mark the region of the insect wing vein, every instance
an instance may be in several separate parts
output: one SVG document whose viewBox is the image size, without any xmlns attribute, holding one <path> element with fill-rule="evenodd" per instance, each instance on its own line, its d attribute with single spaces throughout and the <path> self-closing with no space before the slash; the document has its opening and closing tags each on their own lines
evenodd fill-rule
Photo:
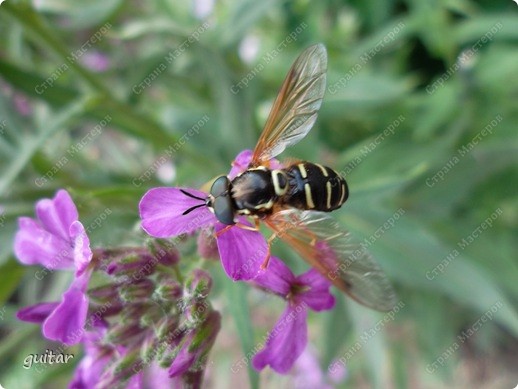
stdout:
<svg viewBox="0 0 518 389">
<path fill-rule="evenodd" d="M 325 48 L 321 43 L 310 47 L 303 52 L 294 63 L 288 74 L 274 103 L 264 129 L 258 141 L 253 153 L 251 165 L 256 166 L 263 164 L 280 153 L 287 147 L 299 142 L 310 130 L 316 120 L 325 90 L 327 63 L 327 56 Z"/>
<path fill-rule="evenodd" d="M 308 263 L 319 271 L 335 285 L 361 304 L 382 311 L 387 311 L 393 308 L 396 302 L 396 296 L 386 276 L 370 254 L 359 244 L 352 242 L 348 232 L 342 229 L 334 219 L 325 213 L 312 211 L 302 211 L 295 209 L 288 209 L 276 213 L 266 220 L 266 224 L 270 226 L 278 236 L 292 246 Z"/>
</svg>

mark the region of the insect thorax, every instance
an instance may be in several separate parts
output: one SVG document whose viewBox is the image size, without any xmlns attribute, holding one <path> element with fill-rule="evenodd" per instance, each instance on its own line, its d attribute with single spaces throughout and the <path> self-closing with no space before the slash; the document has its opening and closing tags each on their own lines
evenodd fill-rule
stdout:
<svg viewBox="0 0 518 389">
<path fill-rule="evenodd" d="M 272 179 L 272 171 L 264 167 L 260 167 L 247 170 L 232 180 L 232 197 L 236 206 L 236 211 L 241 214 L 250 215 L 254 215 L 268 213 L 272 208 L 276 199 L 275 188 Z"/>
</svg>

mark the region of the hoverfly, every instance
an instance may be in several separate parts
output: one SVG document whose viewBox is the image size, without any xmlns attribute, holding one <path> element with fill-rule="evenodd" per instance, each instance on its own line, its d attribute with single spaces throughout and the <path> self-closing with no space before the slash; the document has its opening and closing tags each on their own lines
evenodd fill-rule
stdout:
<svg viewBox="0 0 518 389">
<path fill-rule="evenodd" d="M 325 47 L 321 43 L 308 48 L 299 56 L 290 69 L 271 110 L 263 131 L 253 152 L 250 164 L 246 170 L 231 180 L 225 175 L 216 178 L 204 205 L 210 206 L 218 220 L 229 228 L 235 224 L 235 215 L 245 215 L 255 218 L 257 227 L 261 220 L 280 238 L 287 243 L 303 258 L 336 286 L 361 304 L 382 311 L 390 310 L 395 305 L 395 294 L 385 275 L 369 254 L 358 245 L 350 242 L 349 233 L 339 227 L 328 213 L 339 208 L 347 200 L 349 193 L 345 179 L 332 169 L 316 163 L 301 161 L 293 162 L 279 169 L 270 169 L 270 160 L 306 136 L 315 122 L 325 91 L 326 83 L 327 55 Z"/>
</svg>

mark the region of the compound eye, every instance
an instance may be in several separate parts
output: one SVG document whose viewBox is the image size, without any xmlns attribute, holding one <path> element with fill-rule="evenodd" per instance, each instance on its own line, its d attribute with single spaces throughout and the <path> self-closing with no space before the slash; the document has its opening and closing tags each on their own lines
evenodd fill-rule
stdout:
<svg viewBox="0 0 518 389">
<path fill-rule="evenodd" d="M 225 192 L 228 192 L 230 185 L 230 181 L 227 176 L 221 176 L 216 179 L 212 185 L 210 192 L 211 195 L 216 198 L 225 194 Z"/>
<path fill-rule="evenodd" d="M 226 225 L 231 225 L 235 224 L 234 219 L 234 211 L 232 205 L 231 199 L 229 195 L 225 196 L 221 196 L 214 199 L 213 205 L 214 213 L 217 219 L 222 223 Z"/>
</svg>

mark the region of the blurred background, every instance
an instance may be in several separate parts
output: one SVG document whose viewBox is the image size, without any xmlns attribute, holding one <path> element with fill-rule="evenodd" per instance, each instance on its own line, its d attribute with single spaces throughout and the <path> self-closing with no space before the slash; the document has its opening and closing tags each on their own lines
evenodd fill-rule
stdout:
<svg viewBox="0 0 518 389">
<path fill-rule="evenodd" d="M 141 243 L 145 238 L 139 229 L 138 202 L 145 191 L 157 185 L 199 187 L 216 175 L 226 172 L 237 152 L 255 145 L 272 103 L 291 64 L 307 46 L 322 41 L 329 53 L 327 90 L 317 122 L 308 137 L 282 154 L 331 166 L 346 176 L 351 192 L 350 200 L 333 216 L 372 252 L 393 283 L 399 296 L 398 310 L 391 317 L 362 307 L 335 292 L 338 307 L 329 312 L 309 314 L 309 348 L 288 376 L 278 376 L 267 369 L 258 375 L 248 369 L 232 368 L 250 351 L 236 333 L 236 323 L 243 320 L 257 342 L 273 326 L 283 308 L 283 302 L 245 286 L 236 298 L 236 286 L 223 275 L 219 265 L 210 267 L 216 281 L 212 301 L 223 316 L 222 330 L 211 353 L 206 387 L 239 387 L 438 388 L 512 388 L 518 384 L 518 264 L 518 130 L 518 5 L 511 0 L 455 1 L 338 1 L 141 1 L 93 0 L 85 3 L 62 0 L 6 1 L 0 7 L 0 287 L 0 384 L 7 388 L 65 388 L 82 353 L 78 347 L 73 363 L 26 370 L 22 367 L 25 356 L 53 347 L 42 339 L 39 326 L 18 322 L 13 315 L 19 307 L 57 298 L 69 283 L 69 275 L 53 274 L 40 282 L 35 275 L 39 268 L 21 267 L 12 254 L 12 243 L 19 215 L 33 216 L 35 200 L 53 196 L 58 187 L 70 190 L 84 225 L 92 225 L 90 237 L 93 247 Z M 277 243 L 273 249 L 299 273 L 307 267 L 287 247 Z"/>
</svg>

